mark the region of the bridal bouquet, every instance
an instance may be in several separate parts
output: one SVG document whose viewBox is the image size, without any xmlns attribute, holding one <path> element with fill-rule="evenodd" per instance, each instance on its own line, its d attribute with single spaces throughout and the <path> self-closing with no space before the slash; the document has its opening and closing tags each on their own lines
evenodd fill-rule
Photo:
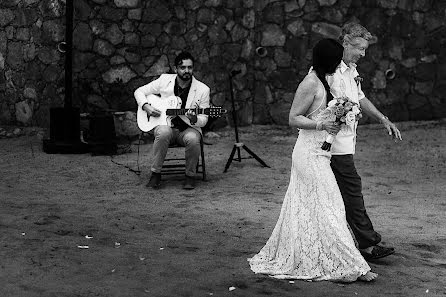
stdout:
<svg viewBox="0 0 446 297">
<path fill-rule="evenodd" d="M 359 104 L 352 101 L 347 97 L 343 95 L 343 97 L 336 98 L 330 101 L 328 104 L 327 110 L 336 117 L 335 122 L 339 124 L 352 125 L 362 117 L 361 110 Z M 326 139 L 321 148 L 326 151 L 329 151 L 333 142 L 335 138 L 335 135 L 329 134 Z"/>
</svg>

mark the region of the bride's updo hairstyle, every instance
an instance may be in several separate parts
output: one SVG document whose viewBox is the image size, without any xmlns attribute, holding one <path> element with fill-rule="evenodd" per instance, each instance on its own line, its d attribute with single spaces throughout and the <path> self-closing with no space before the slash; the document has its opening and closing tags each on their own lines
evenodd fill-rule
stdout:
<svg viewBox="0 0 446 297">
<path fill-rule="evenodd" d="M 314 46 L 313 51 L 313 69 L 323 84 L 327 94 L 327 102 L 333 99 L 331 92 L 325 77 L 328 74 L 333 74 L 340 63 L 343 56 L 343 46 L 339 42 L 334 39 L 327 38 L 321 40 Z"/>
</svg>

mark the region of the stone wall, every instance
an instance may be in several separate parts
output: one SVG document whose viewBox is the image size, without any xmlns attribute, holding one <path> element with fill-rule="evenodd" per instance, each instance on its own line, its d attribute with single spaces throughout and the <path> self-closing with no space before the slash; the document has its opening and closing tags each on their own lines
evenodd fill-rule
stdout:
<svg viewBox="0 0 446 297">
<path fill-rule="evenodd" d="M 243 70 L 234 80 L 237 115 L 241 124 L 287 124 L 289 110 L 296 87 L 308 70 L 311 62 L 311 47 L 322 37 L 336 37 L 345 21 L 358 20 L 371 31 L 376 38 L 358 67 L 363 79 L 363 88 L 370 99 L 393 120 L 415 120 L 445 117 L 446 57 L 443 49 L 446 42 L 446 0 L 440 0 L 243 0 L 75 0 L 74 58 L 73 67 L 73 104 L 80 107 L 83 113 L 101 110 L 133 111 L 136 107 L 133 97 L 134 88 L 149 82 L 162 73 L 170 71 L 175 55 L 182 50 L 187 50 L 197 57 L 196 76 L 211 87 L 212 104 L 231 109 L 228 74 L 233 69 Z M 48 126 L 50 107 L 64 105 L 64 55 L 56 49 L 64 38 L 64 16 L 65 0 L 0 0 L 0 123 Z M 231 122 L 229 116 L 216 121 L 219 127 Z"/>
</svg>

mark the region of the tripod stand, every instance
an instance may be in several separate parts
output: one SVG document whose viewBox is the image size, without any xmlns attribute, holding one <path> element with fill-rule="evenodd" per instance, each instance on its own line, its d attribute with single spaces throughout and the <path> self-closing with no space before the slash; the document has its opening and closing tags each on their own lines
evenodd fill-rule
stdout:
<svg viewBox="0 0 446 297">
<path fill-rule="evenodd" d="M 248 159 L 241 157 L 241 152 L 240 148 L 242 148 L 251 155 L 247 158 L 254 158 L 264 167 L 269 167 L 265 162 L 252 151 L 243 143 L 239 141 L 237 121 L 235 106 L 232 79 L 233 77 L 241 72 L 241 70 L 232 70 L 229 75 L 229 82 L 231 95 L 232 109 L 232 115 L 234 124 L 236 141 L 234 145 L 229 158 L 227 162 L 224 171 L 226 173 L 233 160 L 240 162 L 243 159 Z M 237 158 L 234 158 L 236 150 L 237 152 Z"/>
</svg>

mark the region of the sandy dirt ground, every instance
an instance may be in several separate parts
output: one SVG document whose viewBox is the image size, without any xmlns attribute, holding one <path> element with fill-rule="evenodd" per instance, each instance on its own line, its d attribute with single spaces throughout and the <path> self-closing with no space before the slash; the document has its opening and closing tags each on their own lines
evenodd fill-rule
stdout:
<svg viewBox="0 0 446 297">
<path fill-rule="evenodd" d="M 222 172 L 234 144 L 234 132 L 229 128 L 218 132 L 222 137 L 209 139 L 214 144 L 205 146 L 208 181 L 198 181 L 196 190 L 186 191 L 181 188 L 182 177 L 169 177 L 164 180 L 163 187 L 157 191 L 144 187 L 149 177 L 150 142 L 140 146 L 140 176 L 128 169 L 137 169 L 137 146 L 132 144 L 132 152 L 114 156 L 45 154 L 37 134 L 0 140 L 0 296 L 152 296 L 156 297 L 185 296 L 446 296 L 446 121 L 399 123 L 405 141 L 394 144 L 379 125 L 360 126 L 356 158 L 357 168 L 363 179 L 366 206 L 376 229 L 382 234 L 384 243 L 396 247 L 396 254 L 369 264 L 380 278 L 372 283 L 357 282 L 350 284 L 277 280 L 252 273 L 246 259 L 258 252 L 268 238 L 276 222 L 288 183 L 292 150 L 298 133 L 289 127 L 253 126 L 240 129 L 240 139 L 272 168 L 263 168 L 255 159 L 244 159 L 240 162 L 233 161 L 227 173 Z M 250 156 L 242 150 L 242 157 Z"/>
</svg>

